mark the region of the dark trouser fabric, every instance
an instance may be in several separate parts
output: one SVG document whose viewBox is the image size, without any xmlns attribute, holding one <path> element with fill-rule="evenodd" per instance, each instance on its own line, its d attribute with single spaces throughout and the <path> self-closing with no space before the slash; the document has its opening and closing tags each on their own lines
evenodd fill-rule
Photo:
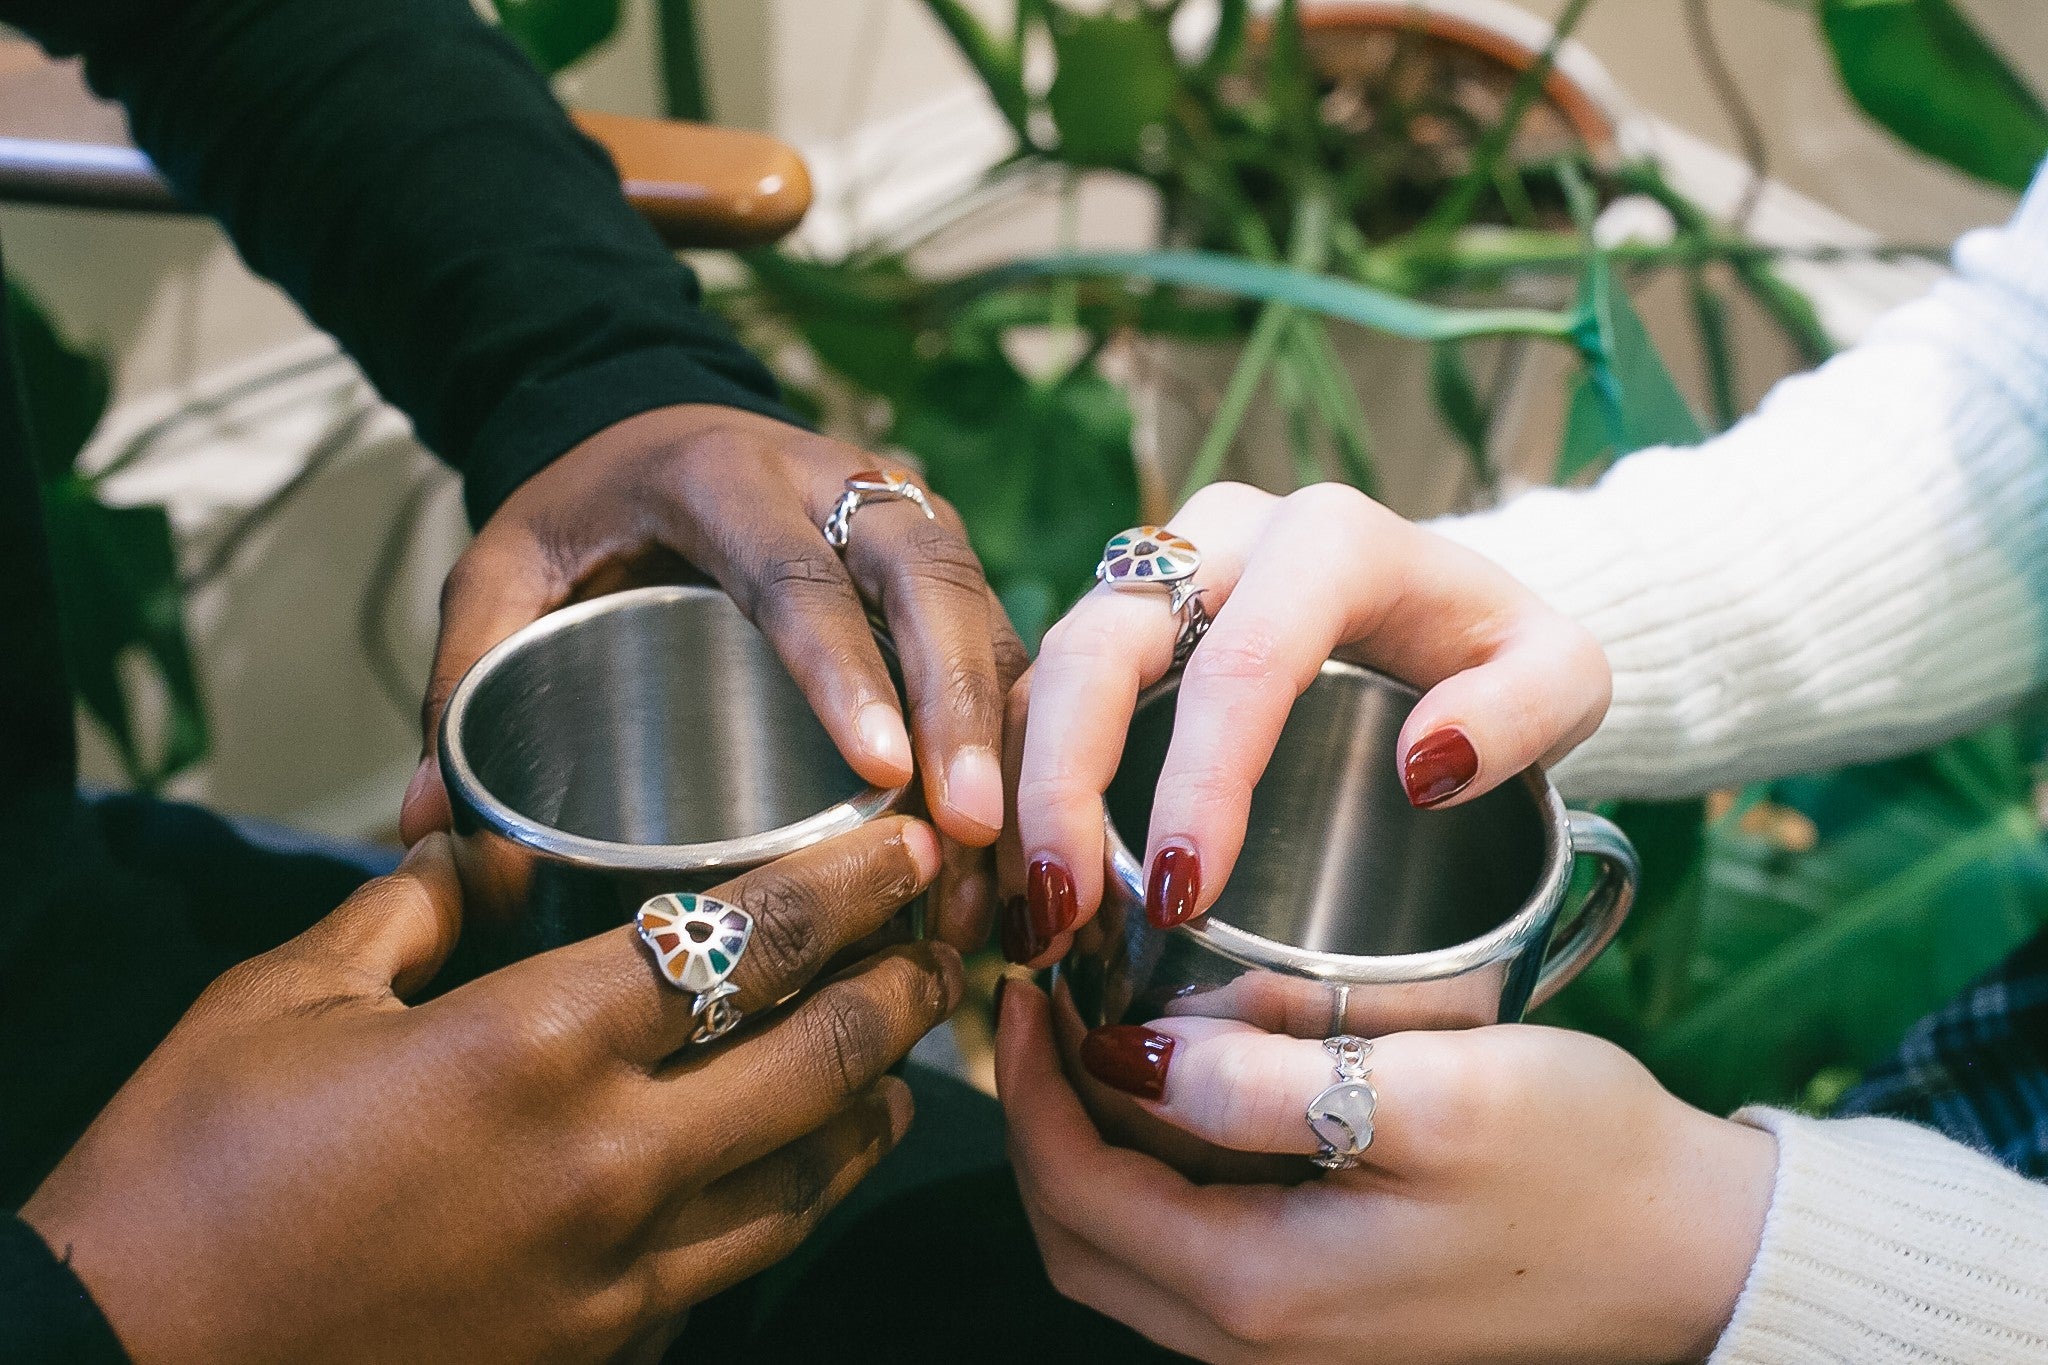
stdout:
<svg viewBox="0 0 2048 1365">
<path fill-rule="evenodd" d="M 1175 1359 L 1115 1323 L 1058 1296 L 1044 1275 L 1004 1152 L 1000 1110 L 992 1100 L 944 1074 L 914 1067 L 906 1072 L 917 1100 L 917 1118 L 904 1142 L 798 1252 L 783 1264 L 698 1307 L 671 1360 L 769 1365 L 778 1361 L 1001 1362 L 1136 1362 Z M 63 976 L 69 1005 L 41 1036 L 57 1052 L 40 1055 L 19 1036 L 3 1046 L 12 1087 L 0 1091 L 10 1123 L 37 1137 L 30 1160 L 4 1173 L 21 1199 L 216 973 L 297 933 L 323 915 L 391 858 L 375 849 L 352 852 L 239 827 L 200 809 L 121 796 L 80 805 L 87 864 L 118 869 L 119 877 L 94 882 L 130 904 L 109 906 L 183 946 L 154 981 L 147 1008 L 133 1008 L 131 992 L 114 989 L 106 935 L 81 932 L 74 952 L 38 954 L 40 965 Z M 89 1016 L 92 1044 L 80 1046 L 76 1026 Z"/>
</svg>

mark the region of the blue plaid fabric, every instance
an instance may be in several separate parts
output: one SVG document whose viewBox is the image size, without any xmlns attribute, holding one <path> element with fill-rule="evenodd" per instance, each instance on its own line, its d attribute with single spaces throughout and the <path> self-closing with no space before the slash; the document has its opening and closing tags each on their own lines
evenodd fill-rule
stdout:
<svg viewBox="0 0 2048 1365">
<path fill-rule="evenodd" d="M 1839 1114 L 1881 1114 L 1919 1122 L 1990 1155 L 2030 1178 L 2048 1179 L 2048 931 L 2027 942 L 2005 962 L 1946 1007 L 1913 1026 L 1895 1056 L 1867 1076 L 1841 1103 Z"/>
</svg>

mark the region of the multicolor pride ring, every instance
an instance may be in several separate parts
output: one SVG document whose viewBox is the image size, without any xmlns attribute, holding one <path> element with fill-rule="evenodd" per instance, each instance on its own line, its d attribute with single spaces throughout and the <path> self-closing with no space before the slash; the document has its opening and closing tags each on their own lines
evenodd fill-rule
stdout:
<svg viewBox="0 0 2048 1365">
<path fill-rule="evenodd" d="M 1212 620 L 1201 601 L 1202 591 L 1191 582 L 1201 565 L 1201 554 L 1190 540 L 1162 527 L 1146 525 L 1122 531 L 1108 540 L 1096 570 L 1097 581 L 1113 589 L 1125 592 L 1167 588 L 1169 604 L 1179 624 L 1173 656 L 1174 667 L 1184 666 Z"/>
<path fill-rule="evenodd" d="M 709 896 L 686 894 L 660 894 L 643 903 L 635 916 L 638 934 L 653 956 L 658 971 L 669 984 L 696 997 L 691 1014 L 700 1021 L 689 1041 L 707 1043 L 726 1034 L 739 1023 L 742 1014 L 728 999 L 740 990 L 730 979 L 752 937 L 754 922 L 748 912 Z"/>
</svg>

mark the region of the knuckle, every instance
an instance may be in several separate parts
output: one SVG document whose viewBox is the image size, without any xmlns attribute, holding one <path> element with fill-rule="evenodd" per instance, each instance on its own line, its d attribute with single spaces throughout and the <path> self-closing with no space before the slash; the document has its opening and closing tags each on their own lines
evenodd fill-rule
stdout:
<svg viewBox="0 0 2048 1365">
<path fill-rule="evenodd" d="M 1225 480 L 1206 485 L 1190 497 L 1181 509 L 1181 514 L 1194 519 L 1204 519 L 1212 512 L 1228 513 L 1257 503 L 1275 501 L 1274 495 L 1243 482 Z"/>
<path fill-rule="evenodd" d="M 778 1213 L 791 1224 L 799 1235 L 821 1220 L 828 1208 L 834 1172 L 824 1155 L 814 1149 L 814 1144 L 805 1144 L 791 1152 L 773 1180 L 773 1196 Z"/>
<path fill-rule="evenodd" d="M 1003 712 L 1003 695 L 995 677 L 976 668 L 960 663 L 949 669 L 943 689 L 944 703 L 950 713 L 968 722 L 977 733 L 992 734 L 1000 725 Z"/>
<path fill-rule="evenodd" d="M 1272 676 L 1280 649 L 1280 643 L 1273 631 L 1261 625 L 1248 625 L 1232 629 L 1220 639 L 1214 634 L 1204 638 L 1189 660 L 1186 670 L 1190 682 L 1200 684 L 1266 681 Z"/>
<path fill-rule="evenodd" d="M 762 969 L 775 981 L 786 981 L 807 978 L 820 950 L 820 931 L 825 899 L 806 881 L 779 877 L 748 898 L 756 902 L 750 909 L 755 919 L 755 933 L 750 949 Z"/>
<path fill-rule="evenodd" d="M 1239 1265 L 1222 1271 L 1206 1284 L 1201 1306 L 1213 1324 L 1229 1337 L 1254 1346 L 1276 1343 L 1283 1335 L 1292 1316 L 1283 1300 L 1273 1292 L 1263 1273 L 1249 1266 Z"/>
<path fill-rule="evenodd" d="M 1083 603 L 1051 627 L 1043 638 L 1040 655 L 1041 667 L 1048 655 L 1083 662 L 1109 660 L 1121 663 L 1124 655 L 1124 633 L 1107 613 L 1091 610 L 1085 598 Z"/>
<path fill-rule="evenodd" d="M 1379 511 L 1381 506 L 1357 489 L 1347 484 L 1327 481 L 1308 485 L 1289 494 L 1283 501 L 1283 513 L 1291 520 L 1297 517 L 1318 520 L 1358 518 Z"/>
<path fill-rule="evenodd" d="M 886 1016 L 883 1010 L 860 989 L 833 989 L 816 996 L 813 1010 L 814 1054 L 828 1070 L 835 1097 L 845 1102 L 865 1090 L 890 1062 Z"/>
<path fill-rule="evenodd" d="M 978 608 L 986 603 L 987 583 L 983 566 L 967 541 L 944 521 L 928 521 L 920 518 L 905 538 L 906 553 L 900 562 L 910 580 L 934 586 L 945 592 L 967 596 Z"/>
</svg>

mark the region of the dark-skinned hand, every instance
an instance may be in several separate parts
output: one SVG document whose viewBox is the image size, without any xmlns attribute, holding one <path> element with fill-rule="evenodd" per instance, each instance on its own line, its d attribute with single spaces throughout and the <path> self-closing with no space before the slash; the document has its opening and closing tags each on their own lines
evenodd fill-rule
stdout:
<svg viewBox="0 0 2048 1365">
<path fill-rule="evenodd" d="M 20 1212 L 78 1272 L 133 1357 L 144 1362 L 593 1359 L 656 1353 L 676 1332 L 689 1306 L 782 1258 L 901 1137 L 911 1117 L 908 1088 L 885 1071 L 956 1006 L 962 988 L 959 956 L 942 943 L 897 946 L 838 973 L 778 1010 L 847 946 L 871 934 L 936 875 L 940 852 L 929 826 L 896 816 L 747 874 L 713 893 L 753 913 L 757 931 L 733 975 L 747 1020 L 722 1043 L 689 1046 L 691 997 L 662 983 L 629 926 L 518 963 L 416 1006 L 403 1003 L 432 976 L 459 932 L 459 890 L 446 838 L 426 837 L 396 874 L 371 883 L 303 936 L 229 971 L 205 993 Z"/>
<path fill-rule="evenodd" d="M 1026 658 L 951 506 L 933 496 L 934 521 L 903 503 L 870 504 L 857 513 L 843 562 L 820 533 L 849 475 L 886 463 L 854 447 L 737 409 L 689 404 L 639 414 L 588 439 L 527 480 L 498 509 L 451 572 L 443 595 L 441 631 L 423 716 L 427 754 L 406 796 L 401 825 L 408 842 L 448 823 L 448 806 L 432 753 L 441 710 L 465 670 L 507 635 L 569 602 L 644 583 L 674 581 L 692 569 L 715 580 L 763 631 L 854 771 L 877 786 L 900 786 L 918 771 L 931 817 L 946 838 L 931 920 L 937 936 L 965 950 L 981 943 L 993 913 L 993 886 L 983 853 L 1005 822 L 1000 754 L 1004 700 Z M 866 615 L 869 605 L 885 620 L 900 657 L 910 708 L 909 733 Z"/>
</svg>

